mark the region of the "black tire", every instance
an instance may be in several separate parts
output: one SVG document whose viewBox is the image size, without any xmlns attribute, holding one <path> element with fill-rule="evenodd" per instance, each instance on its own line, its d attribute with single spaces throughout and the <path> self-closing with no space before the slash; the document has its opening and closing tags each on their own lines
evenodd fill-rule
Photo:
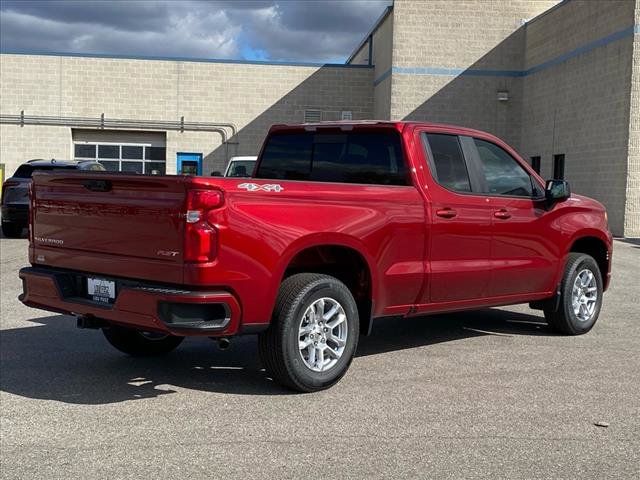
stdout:
<svg viewBox="0 0 640 480">
<path fill-rule="evenodd" d="M 259 351 L 262 362 L 270 376 L 281 385 L 300 392 L 311 392 L 326 389 L 338 382 L 346 372 L 355 354 L 359 332 L 359 320 L 356 302 L 348 288 L 336 278 L 327 275 L 308 273 L 294 275 L 286 279 L 281 286 L 269 329 L 259 336 Z M 315 371 L 306 365 L 299 348 L 299 330 L 302 319 L 309 307 L 321 298 L 328 298 L 338 302 L 345 312 L 347 333 L 343 353 L 333 366 L 324 371 Z"/>
<path fill-rule="evenodd" d="M 1 225 L 3 235 L 8 238 L 18 238 L 22 236 L 22 232 L 24 228 L 24 225 L 13 223 L 6 222 L 2 222 Z"/>
<path fill-rule="evenodd" d="M 557 332 L 568 335 L 578 335 L 586 333 L 594 326 L 598 318 L 602 304 L 603 294 L 603 286 L 601 273 L 597 263 L 591 256 L 580 253 L 570 253 L 565 268 L 564 274 L 560 288 L 560 297 L 559 306 L 557 311 L 551 308 L 544 308 L 544 315 L 550 327 Z M 597 297 L 592 315 L 588 319 L 584 320 L 579 319 L 574 310 L 572 303 L 572 293 L 577 276 L 585 270 L 590 271 L 594 277 Z"/>
<path fill-rule="evenodd" d="M 103 328 L 103 333 L 108 342 L 114 347 L 122 352 L 132 356 L 156 356 L 165 354 L 170 352 L 180 345 L 184 338 L 179 336 L 155 334 L 113 325 L 109 327 Z"/>
</svg>

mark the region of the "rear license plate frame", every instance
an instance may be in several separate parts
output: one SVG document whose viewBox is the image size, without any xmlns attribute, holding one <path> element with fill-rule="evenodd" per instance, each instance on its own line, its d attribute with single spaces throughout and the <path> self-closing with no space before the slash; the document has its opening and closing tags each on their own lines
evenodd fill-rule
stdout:
<svg viewBox="0 0 640 480">
<path fill-rule="evenodd" d="M 114 304 L 117 294 L 116 287 L 116 281 L 98 277 L 86 277 L 87 297 L 94 302 L 106 305 Z"/>
</svg>

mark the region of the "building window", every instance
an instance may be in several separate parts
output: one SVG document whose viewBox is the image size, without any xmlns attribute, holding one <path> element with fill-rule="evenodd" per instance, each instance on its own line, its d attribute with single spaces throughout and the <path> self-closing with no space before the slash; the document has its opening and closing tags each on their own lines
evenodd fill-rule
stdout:
<svg viewBox="0 0 640 480">
<path fill-rule="evenodd" d="M 120 155 L 120 147 L 116 145 L 98 145 L 98 158 L 109 159 L 119 159 Z M 80 146 L 81 147 L 84 145 L 76 145 L 76 149 Z M 76 150 L 76 157 L 79 156 Z"/>
<path fill-rule="evenodd" d="M 75 147 L 75 158 L 89 158 L 93 159 L 96 158 L 96 145 L 76 144 Z"/>
<path fill-rule="evenodd" d="M 304 113 L 304 123 L 317 123 L 321 121 L 322 119 L 322 111 L 320 110 L 305 110 Z"/>
<path fill-rule="evenodd" d="M 123 145 L 121 151 L 122 159 L 130 159 L 143 160 L 143 146 L 131 146 L 127 145 L 127 146 Z"/>
<path fill-rule="evenodd" d="M 553 179 L 564 180 L 565 170 L 565 154 L 555 154 L 553 157 Z"/>
<path fill-rule="evenodd" d="M 118 171 L 143 174 L 165 174 L 166 170 L 166 147 L 157 147 L 145 144 L 83 143 L 74 143 L 74 156 L 76 160 L 85 160 L 89 159 L 96 160 L 104 166 L 107 171 Z"/>
<path fill-rule="evenodd" d="M 541 168 L 541 157 L 539 156 L 532 156 L 531 159 L 531 165 L 533 169 L 536 173 L 540 174 Z"/>
<path fill-rule="evenodd" d="M 145 149 L 145 160 L 165 161 L 166 151 L 166 147 L 159 147 L 147 146 Z"/>
</svg>

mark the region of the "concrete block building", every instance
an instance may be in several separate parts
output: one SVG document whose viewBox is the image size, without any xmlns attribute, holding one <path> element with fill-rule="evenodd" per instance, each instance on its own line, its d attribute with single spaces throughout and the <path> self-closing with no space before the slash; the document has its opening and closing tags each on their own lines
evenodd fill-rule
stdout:
<svg viewBox="0 0 640 480">
<path fill-rule="evenodd" d="M 344 64 L 328 65 L 183 59 L 117 58 L 104 56 L 3 53 L 0 57 L 0 160 L 10 175 L 20 162 L 32 158 L 96 158 L 110 169 L 174 174 L 185 171 L 186 159 L 199 159 L 197 173 L 222 172 L 230 156 L 256 154 L 270 124 L 343 119 L 419 120 L 452 123 L 488 131 L 505 139 L 548 178 L 563 177 L 570 181 L 573 191 L 595 197 L 607 206 L 612 231 L 619 236 L 640 237 L 640 0 L 510 0 L 433 0 L 427 1 L 394 0 Z"/>
</svg>

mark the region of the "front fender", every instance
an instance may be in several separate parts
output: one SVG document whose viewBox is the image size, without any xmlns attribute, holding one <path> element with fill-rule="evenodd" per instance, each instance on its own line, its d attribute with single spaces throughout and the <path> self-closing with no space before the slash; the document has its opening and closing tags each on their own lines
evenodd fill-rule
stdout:
<svg viewBox="0 0 640 480">
<path fill-rule="evenodd" d="M 595 211 L 583 211 L 563 216 L 558 219 L 558 228 L 566 240 L 561 251 L 563 255 L 557 269 L 555 280 L 556 286 L 561 282 L 568 256 L 577 241 L 586 238 L 594 238 L 602 242 L 606 249 L 608 260 L 608 266 L 607 271 L 602 273 L 605 291 L 608 286 L 611 272 L 611 260 L 613 244 L 613 237 L 606 224 L 603 212 Z"/>
</svg>

